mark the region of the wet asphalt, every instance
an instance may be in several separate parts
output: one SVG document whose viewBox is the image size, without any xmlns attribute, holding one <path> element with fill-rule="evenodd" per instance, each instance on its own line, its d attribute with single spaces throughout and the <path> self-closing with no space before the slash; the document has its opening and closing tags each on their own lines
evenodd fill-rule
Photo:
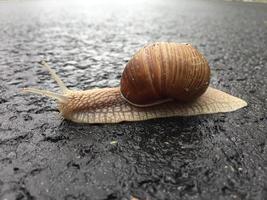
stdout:
<svg viewBox="0 0 267 200">
<path fill-rule="evenodd" d="M 267 64 L 267 4 L 201 0 L 197 1 L 174 0 L 136 1 L 100 1 L 96 2 L 74 1 L 0 1 L 0 199 L 50 199 L 59 199 L 70 200 L 74 199 L 107 200 L 136 198 L 141 200 L 164 199 L 267 199 L 267 133 L 266 129 L 267 115 Z M 212 86 L 244 99 L 248 102 L 248 107 L 232 113 L 183 118 L 179 117 L 128 123 L 96 125 L 77 124 L 61 119 L 55 102 L 45 97 L 21 94 L 20 89 L 24 87 L 46 88 L 52 91 L 58 91 L 58 87 L 43 68 L 38 65 L 39 61 L 44 59 L 53 66 L 70 89 L 88 89 L 96 87 L 109 87 L 118 86 L 123 67 L 135 52 L 146 44 L 155 41 L 191 42 L 207 57 L 212 70 Z"/>
</svg>

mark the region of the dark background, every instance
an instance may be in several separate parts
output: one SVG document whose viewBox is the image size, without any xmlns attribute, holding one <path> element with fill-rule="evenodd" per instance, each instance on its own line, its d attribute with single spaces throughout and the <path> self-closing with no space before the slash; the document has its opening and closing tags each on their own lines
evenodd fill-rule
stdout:
<svg viewBox="0 0 267 200">
<path fill-rule="evenodd" d="M 266 115 L 267 40 L 267 4 L 202 0 L 196 1 L 155 0 L 151 1 L 98 1 L 94 3 L 82 1 L 62 1 L 58 2 L 48 1 L 0 1 L 0 199 L 88 199 L 105 200 L 138 198 L 145 199 L 267 199 L 267 147 Z M 149 42 L 168 41 L 192 43 L 206 56 L 212 69 L 212 86 L 244 99 L 248 102 L 248 107 L 232 113 L 210 115 L 196 117 L 159 119 L 142 122 L 98 125 L 77 124 L 62 120 L 58 114 L 56 103 L 45 97 L 34 95 L 24 95 L 19 90 L 24 87 L 35 87 L 58 91 L 58 87 L 43 68 L 38 65 L 39 60 L 46 59 L 54 68 L 70 88 L 89 89 L 95 87 L 112 87 L 118 85 L 123 67 L 135 52 Z"/>
</svg>

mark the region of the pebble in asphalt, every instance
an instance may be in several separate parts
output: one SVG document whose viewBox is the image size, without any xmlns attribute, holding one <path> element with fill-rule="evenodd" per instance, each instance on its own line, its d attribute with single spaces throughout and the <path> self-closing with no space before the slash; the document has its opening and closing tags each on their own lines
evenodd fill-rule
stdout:
<svg viewBox="0 0 267 200">
<path fill-rule="evenodd" d="M 0 199 L 7 199 L 129 199 L 133 197 L 140 199 L 267 199 L 267 179 L 266 175 L 267 161 L 266 129 L 267 113 L 266 103 L 267 51 L 267 4 L 200 0 L 196 1 L 165 1 L 161 0 L 149 1 L 100 1 L 87 3 L 83 1 L 41 1 L 0 1 Z M 88 89 L 95 87 L 118 86 L 121 72 L 124 66 L 136 50 L 148 42 L 163 41 L 188 42 L 194 44 L 209 60 L 212 70 L 211 85 L 245 99 L 250 104 L 247 108 L 231 113 L 196 117 L 159 119 L 142 122 L 98 125 L 77 124 L 60 119 L 54 102 L 44 97 L 20 94 L 19 89 L 28 86 L 44 88 L 57 91 L 58 87 L 37 63 L 44 58 L 51 64 L 70 88 Z"/>
</svg>

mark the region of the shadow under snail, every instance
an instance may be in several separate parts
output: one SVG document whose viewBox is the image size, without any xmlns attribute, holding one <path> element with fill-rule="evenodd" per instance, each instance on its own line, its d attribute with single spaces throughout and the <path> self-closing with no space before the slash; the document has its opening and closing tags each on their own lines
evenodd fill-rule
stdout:
<svg viewBox="0 0 267 200">
<path fill-rule="evenodd" d="M 247 105 L 247 103 L 243 100 L 216 89 L 209 87 L 210 77 L 210 69 L 207 61 L 200 52 L 189 44 L 182 44 L 162 42 L 150 44 L 144 47 L 137 52 L 126 65 L 121 78 L 120 87 L 112 88 L 103 88 L 80 91 L 69 90 L 63 83 L 53 70 L 43 61 L 42 64 L 50 73 L 52 77 L 58 84 L 61 90 L 61 94 L 48 91 L 31 88 L 24 88 L 23 91 L 44 95 L 56 99 L 58 102 L 60 112 L 64 118 L 75 122 L 84 123 L 118 123 L 124 121 L 138 121 L 164 117 L 181 116 L 188 116 L 235 111 Z"/>
</svg>

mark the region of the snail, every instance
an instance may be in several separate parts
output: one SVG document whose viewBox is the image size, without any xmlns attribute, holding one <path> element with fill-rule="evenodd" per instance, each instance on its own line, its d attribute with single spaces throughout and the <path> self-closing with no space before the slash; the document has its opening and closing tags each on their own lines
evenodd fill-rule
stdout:
<svg viewBox="0 0 267 200">
<path fill-rule="evenodd" d="M 68 89 L 50 66 L 43 61 L 41 63 L 50 73 L 61 89 L 61 93 L 56 93 L 45 90 L 41 90 L 33 88 L 24 88 L 23 91 L 48 96 L 58 101 L 58 108 L 62 116 L 66 119 L 80 123 L 118 123 L 124 121 L 138 121 L 164 117 L 181 116 L 189 116 L 214 113 L 229 112 L 245 107 L 248 104 L 243 100 L 209 86 L 210 78 L 210 68 L 207 61 L 201 53 L 191 45 L 183 43 L 182 44 L 161 42 L 148 45 L 139 50 L 128 62 L 122 74 L 120 83 L 120 87 L 110 88 L 99 88 L 82 91 L 77 91 Z"/>
</svg>

